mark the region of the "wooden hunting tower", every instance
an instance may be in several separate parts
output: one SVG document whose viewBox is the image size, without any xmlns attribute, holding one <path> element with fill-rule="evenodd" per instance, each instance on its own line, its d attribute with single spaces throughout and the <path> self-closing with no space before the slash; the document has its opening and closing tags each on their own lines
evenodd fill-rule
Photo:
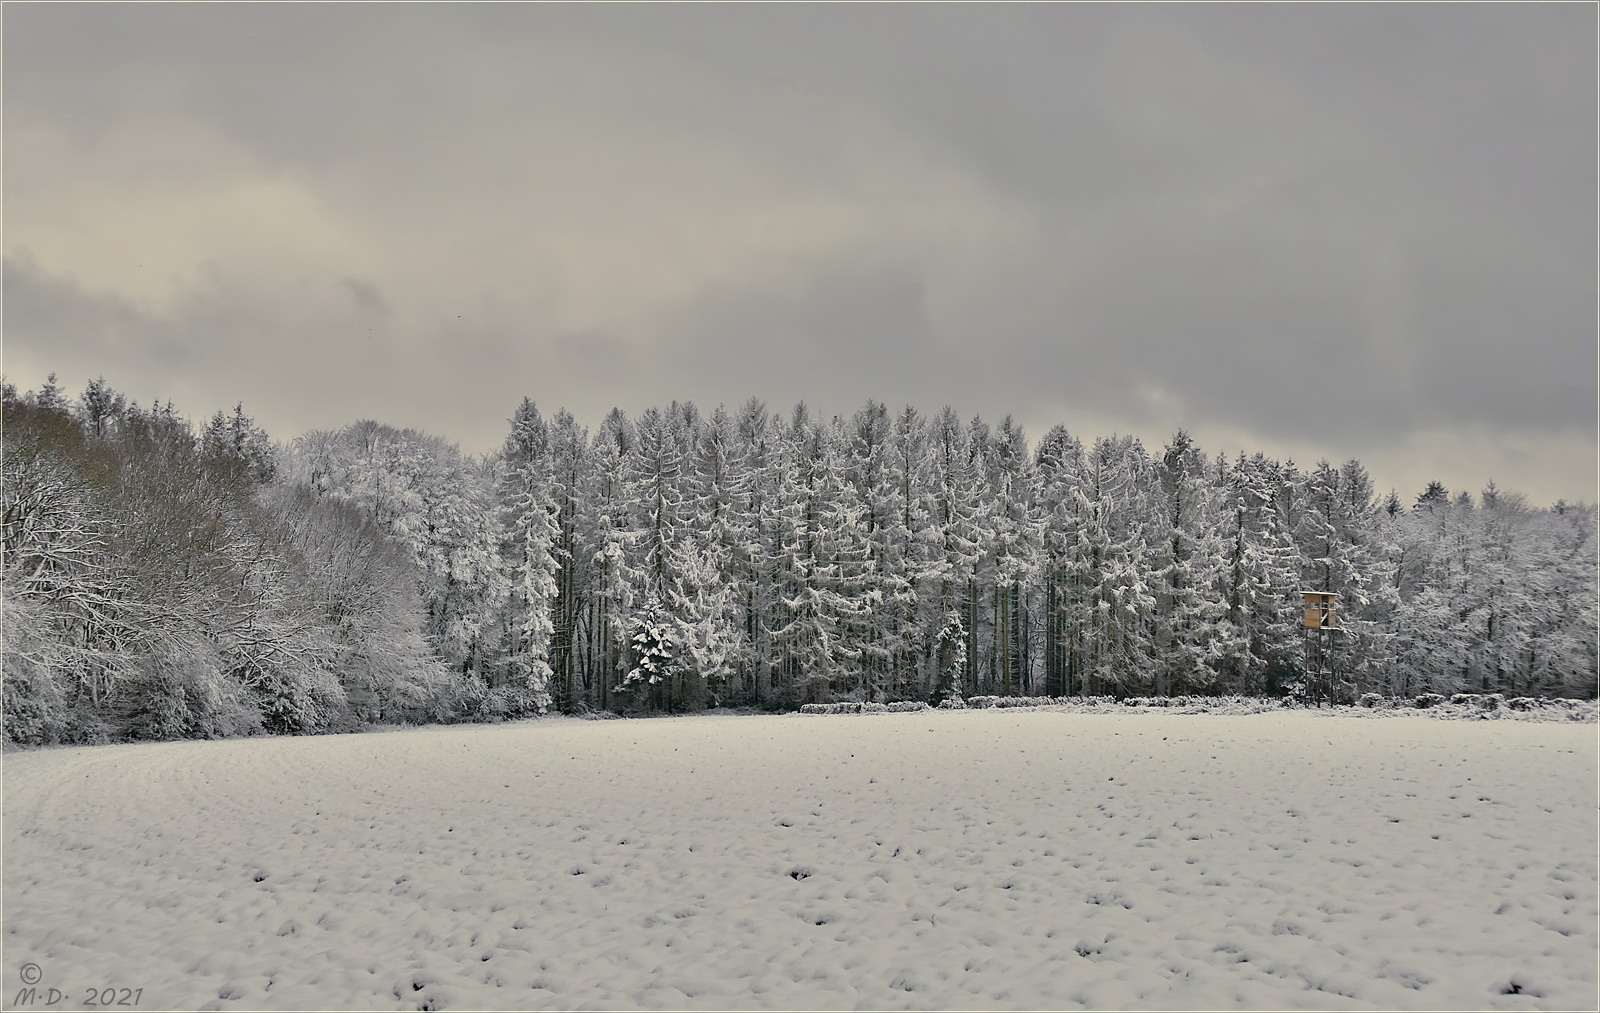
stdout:
<svg viewBox="0 0 1600 1013">
<path fill-rule="evenodd" d="M 1304 602 L 1304 656 L 1307 694 L 1310 699 L 1317 702 L 1336 702 L 1338 690 L 1337 658 L 1334 651 L 1335 635 L 1342 632 L 1339 623 L 1338 595 L 1332 592 L 1303 590 L 1301 594 Z"/>
<path fill-rule="evenodd" d="M 1301 591 L 1304 602 L 1304 625 L 1307 630 L 1338 629 L 1337 594 L 1327 592 Z"/>
</svg>

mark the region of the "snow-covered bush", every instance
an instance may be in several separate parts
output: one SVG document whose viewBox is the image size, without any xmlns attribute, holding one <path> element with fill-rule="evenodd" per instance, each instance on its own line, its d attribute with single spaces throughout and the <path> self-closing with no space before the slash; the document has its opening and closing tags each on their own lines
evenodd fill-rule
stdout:
<svg viewBox="0 0 1600 1013">
<path fill-rule="evenodd" d="M 139 659 L 119 689 L 126 726 L 133 737 L 150 739 L 215 738 L 262 732 L 262 719 L 240 684 L 224 675 L 222 661 L 208 644 L 198 638 L 163 644 Z"/>
<path fill-rule="evenodd" d="M 966 701 L 969 707 L 981 709 L 988 708 L 1030 708 L 1071 703 L 1074 698 L 1066 697 L 1033 697 L 1011 696 L 985 696 L 973 696 Z"/>
<path fill-rule="evenodd" d="M 264 728 L 275 733 L 302 734 L 327 730 L 343 716 L 346 701 L 344 692 L 335 676 L 319 668 L 284 667 L 271 669 L 262 674 L 254 684 Z"/>
<path fill-rule="evenodd" d="M 1365 693 L 1359 698 L 1358 705 L 1365 708 L 1377 708 L 1386 705 L 1387 701 L 1383 695 L 1376 693 Z"/>
<path fill-rule="evenodd" d="M 848 714 L 871 713 L 902 713 L 922 711 L 931 709 L 929 705 L 920 701 L 899 701 L 887 703 L 846 701 L 831 703 L 810 703 L 800 706 L 800 714 Z"/>
<path fill-rule="evenodd" d="M 1076 707 L 1098 707 L 1115 703 L 1121 706 L 1163 710 L 1177 710 L 1183 713 L 1253 714 L 1275 710 L 1285 706 L 1295 706 L 1299 703 L 1291 698 L 1278 698 L 1235 695 L 1219 696 L 1181 695 L 1175 696 L 1129 697 L 1116 702 L 1111 698 L 1089 698 L 1085 700 L 1062 698 L 1061 703 Z"/>
<path fill-rule="evenodd" d="M 1418 709 L 1427 709 L 1438 705 L 1444 703 L 1445 699 L 1442 695 L 1434 693 L 1425 693 L 1416 697 L 1414 701 L 1414 706 Z"/>
<path fill-rule="evenodd" d="M 116 736 L 97 706 L 115 684 L 121 671 L 123 657 L 86 641 L 81 621 L 37 596 L 24 594 L 10 571 L 5 582 L 0 670 L 4 674 L 0 702 L 4 717 L 4 737 L 19 744 L 91 744 L 109 741 Z"/>
<path fill-rule="evenodd" d="M 9 741 L 27 745 L 39 745 L 62 741 L 67 719 L 67 703 L 59 685 L 49 671 L 39 667 L 16 665 L 8 658 L 4 668 L 3 688 L 0 706 L 4 714 L 4 734 Z"/>
<path fill-rule="evenodd" d="M 885 706 L 881 704 L 867 703 L 856 701 L 846 701 L 830 703 L 812 703 L 801 705 L 800 712 L 804 714 L 849 714 L 879 712 L 885 710 Z"/>
<path fill-rule="evenodd" d="M 498 686 L 483 693 L 479 699 L 474 714 L 478 719 L 492 721 L 503 721 L 538 715 L 544 710 L 540 705 L 540 695 L 535 688 L 525 684 L 517 685 Z"/>
</svg>

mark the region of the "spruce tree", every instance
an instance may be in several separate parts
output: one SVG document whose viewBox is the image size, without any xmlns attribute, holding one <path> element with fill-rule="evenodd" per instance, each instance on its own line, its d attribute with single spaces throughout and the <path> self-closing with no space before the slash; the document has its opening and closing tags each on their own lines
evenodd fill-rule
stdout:
<svg viewBox="0 0 1600 1013">
<path fill-rule="evenodd" d="M 504 551 L 510 583 L 511 642 L 508 652 L 514 676 L 529 692 L 539 713 L 550 706 L 552 669 L 549 662 L 553 632 L 552 607 L 558 592 L 559 563 L 556 557 L 559 533 L 549 489 L 551 468 L 549 433 L 535 404 L 525 397 L 510 420 L 510 431 L 501 451 L 497 490 L 505 532 Z"/>
</svg>

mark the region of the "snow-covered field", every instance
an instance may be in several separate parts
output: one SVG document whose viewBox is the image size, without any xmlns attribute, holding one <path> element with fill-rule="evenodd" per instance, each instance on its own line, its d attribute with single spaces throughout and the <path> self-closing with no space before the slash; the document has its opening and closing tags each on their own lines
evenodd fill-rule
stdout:
<svg viewBox="0 0 1600 1013">
<path fill-rule="evenodd" d="M 566 720 L 313 738 L 158 744 L 10 753 L 4 757 L 4 1003 L 17 1005 L 19 981 L 37 977 L 35 1008 L 57 987 L 65 1009 L 135 988 L 140 1008 L 1083 1008 L 1594 1009 L 1596 1005 L 1596 727 L 1588 722 L 1368 720 L 1298 710 L 1240 716 L 988 710 L 847 716 L 703 717 L 621 721 Z"/>
</svg>

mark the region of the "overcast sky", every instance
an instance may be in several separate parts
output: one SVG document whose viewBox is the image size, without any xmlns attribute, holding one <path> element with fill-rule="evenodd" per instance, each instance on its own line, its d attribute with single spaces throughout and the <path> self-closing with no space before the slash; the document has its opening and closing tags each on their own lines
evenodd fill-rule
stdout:
<svg viewBox="0 0 1600 1013">
<path fill-rule="evenodd" d="M 1208 450 L 1364 461 L 1380 486 L 1412 498 L 1431 477 L 1476 492 L 1490 479 L 1543 503 L 1596 498 L 1596 10 L 1594 6 L 900 6 L 6 5 L 4 12 L 4 373 L 26 390 L 54 369 L 74 394 L 95 374 L 144 403 L 172 398 L 194 419 L 240 400 L 279 439 L 368 417 L 444 435 L 473 453 L 497 446 L 522 395 L 594 428 L 613 404 L 630 413 L 677 398 L 733 406 L 754 394 L 784 413 L 800 398 L 824 414 L 850 412 L 867 399 L 1021 420 L 1034 440 L 1059 421 L 1082 438 L 1133 432 L 1155 451 L 1182 425 Z"/>
</svg>

